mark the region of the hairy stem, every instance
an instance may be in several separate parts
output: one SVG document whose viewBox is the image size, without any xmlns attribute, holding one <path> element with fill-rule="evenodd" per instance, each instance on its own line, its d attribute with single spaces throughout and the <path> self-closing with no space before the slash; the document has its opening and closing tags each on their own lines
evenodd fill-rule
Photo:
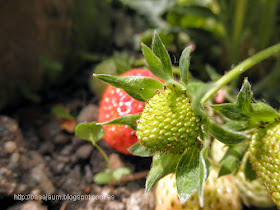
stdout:
<svg viewBox="0 0 280 210">
<path fill-rule="evenodd" d="M 202 104 L 206 103 L 207 101 L 225 85 L 232 81 L 235 78 L 253 66 L 276 53 L 280 52 L 280 43 L 277 44 L 263 50 L 251 57 L 245 60 L 241 63 L 231 70 L 217 81 L 216 81 L 214 85 L 204 96 L 201 101 Z"/>
</svg>

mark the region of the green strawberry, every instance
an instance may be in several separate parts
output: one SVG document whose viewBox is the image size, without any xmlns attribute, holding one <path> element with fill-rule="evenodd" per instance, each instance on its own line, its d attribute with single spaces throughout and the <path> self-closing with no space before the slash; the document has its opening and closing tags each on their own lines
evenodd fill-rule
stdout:
<svg viewBox="0 0 280 210">
<path fill-rule="evenodd" d="M 246 206 L 251 206 L 251 205 L 259 207 L 269 207 L 274 206 L 274 202 L 270 199 L 269 195 L 266 189 L 261 183 L 259 178 L 255 179 L 256 180 L 249 181 L 245 176 L 244 170 L 246 161 L 248 157 L 249 153 L 247 152 L 244 156 L 241 166 L 237 174 L 235 175 L 234 176 L 234 180 L 238 189 L 239 189 L 241 199 Z M 226 152 L 228 147 L 224 144 L 219 141 L 214 139 L 212 143 L 211 151 L 212 153 L 212 158 L 215 164 L 219 164 Z"/>
<path fill-rule="evenodd" d="M 136 134 L 140 143 L 153 151 L 178 153 L 182 152 L 187 148 L 200 145 L 199 136 L 201 132 L 201 119 L 197 116 L 194 113 L 189 99 L 184 92 L 174 87 L 173 89 L 167 88 L 164 90 L 159 92 L 147 102 L 138 122 Z"/>
<path fill-rule="evenodd" d="M 257 129 L 252 136 L 251 141 L 249 147 L 250 154 L 250 158 L 252 165 L 255 170 L 261 181 L 266 187 L 269 192 L 270 192 L 272 199 L 279 208 L 280 206 L 280 175 L 279 171 L 280 167 L 280 123 L 277 122 L 268 126 L 263 128 L 261 127 Z"/>
<path fill-rule="evenodd" d="M 271 200 L 268 192 L 265 187 L 261 184 L 260 179 L 257 178 L 257 179 L 250 181 L 246 179 L 244 171 L 239 171 L 235 176 L 234 178 L 236 185 L 240 192 L 240 196 L 244 204 L 247 206 L 266 207 L 271 207 L 275 205 L 273 201 Z"/>
<path fill-rule="evenodd" d="M 233 181 L 233 176 L 229 175 L 217 178 L 217 170 L 212 170 L 205 184 L 204 189 L 204 206 L 204 210 L 222 209 L 233 210 L 241 210 L 241 204 L 238 191 Z M 157 185 L 156 190 L 156 210 L 168 209 L 169 210 L 179 210 L 188 209 L 197 210 L 201 209 L 199 203 L 197 192 L 190 197 L 186 203 L 182 204 L 180 203 L 177 192 L 175 178 L 175 174 L 169 174 L 160 180 Z"/>
</svg>

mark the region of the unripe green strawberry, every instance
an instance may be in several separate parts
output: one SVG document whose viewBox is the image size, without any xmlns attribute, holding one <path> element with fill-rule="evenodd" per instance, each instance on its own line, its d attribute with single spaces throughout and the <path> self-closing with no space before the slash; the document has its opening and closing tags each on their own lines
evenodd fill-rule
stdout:
<svg viewBox="0 0 280 210">
<path fill-rule="evenodd" d="M 212 170 L 205 184 L 204 189 L 204 207 L 201 209 L 208 210 L 218 209 L 237 210 L 241 210 L 241 204 L 238 191 L 233 181 L 232 175 L 222 176 L 224 177 L 217 178 L 217 170 Z M 200 210 L 199 199 L 196 191 L 187 201 L 186 203 L 182 204 L 180 203 L 177 192 L 175 178 L 175 174 L 169 174 L 160 180 L 157 185 L 156 190 L 156 210 L 161 210 L 165 209 L 172 210 L 185 210 L 189 209 L 196 210 Z"/>
<path fill-rule="evenodd" d="M 280 123 L 275 123 L 264 128 L 258 128 L 252 137 L 249 148 L 250 154 L 250 158 L 252 165 L 262 182 L 270 193 L 273 201 L 275 202 L 278 207 L 280 207 L 280 170 L 279 172 L 280 166 Z"/>
<path fill-rule="evenodd" d="M 244 171 L 245 167 L 245 164 L 249 154 L 247 151 L 244 156 L 241 166 L 237 174 L 234 175 L 234 180 L 239 191 L 242 202 L 247 206 L 267 207 L 271 207 L 275 205 L 274 203 L 270 198 L 269 194 L 266 189 L 261 183 L 259 178 L 256 179 L 251 181 L 247 179 L 246 179 Z M 228 147 L 224 144 L 217 140 L 212 141 L 211 152 L 211 157 L 215 164 L 219 164 L 226 152 Z"/>
<path fill-rule="evenodd" d="M 261 183 L 259 178 L 255 179 L 256 180 L 249 181 L 245 176 L 244 171 L 239 171 L 235 176 L 234 178 L 236 185 L 240 192 L 240 196 L 242 200 L 242 201 L 246 206 L 267 207 L 271 207 L 275 205 L 273 201 L 271 199 L 268 192 L 265 187 Z"/>
<path fill-rule="evenodd" d="M 194 113 L 189 99 L 184 92 L 175 88 L 173 89 L 167 88 L 164 90 L 159 92 L 147 102 L 138 122 L 136 134 L 140 143 L 153 151 L 178 153 L 183 152 L 186 148 L 200 145 L 198 138 L 201 132 L 201 119 L 197 116 Z"/>
</svg>

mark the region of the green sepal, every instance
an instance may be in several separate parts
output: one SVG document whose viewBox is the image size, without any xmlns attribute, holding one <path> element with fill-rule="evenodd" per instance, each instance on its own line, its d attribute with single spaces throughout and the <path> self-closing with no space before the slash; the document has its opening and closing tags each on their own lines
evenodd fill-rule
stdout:
<svg viewBox="0 0 280 210">
<path fill-rule="evenodd" d="M 161 61 L 154 53 L 149 47 L 142 43 L 141 45 L 142 47 L 142 51 L 146 61 L 147 65 L 149 69 L 154 75 L 163 80 L 167 82 L 168 81 L 169 81 L 171 77 L 170 76 L 165 70 Z"/>
<path fill-rule="evenodd" d="M 168 154 L 163 153 L 163 154 L 158 153 L 154 155 L 153 160 L 152 166 L 146 180 L 146 192 L 149 192 L 158 181 L 166 175 L 170 173 L 174 173 L 176 169 L 176 167 L 181 155 L 179 154 L 172 154 L 166 153 Z"/>
<path fill-rule="evenodd" d="M 120 88 L 127 92 L 129 95 L 139 101 L 144 102 L 148 99 L 152 98 L 155 94 L 155 91 L 163 88 L 163 84 L 160 81 L 153 78 L 140 76 L 128 76 L 120 77 L 111 75 L 103 74 L 94 74 L 92 75 L 103 81 L 117 88 Z"/>
<path fill-rule="evenodd" d="M 210 139 L 207 137 L 209 136 L 205 136 L 204 144 L 199 156 L 199 164 L 200 172 L 198 190 L 198 195 L 200 206 L 202 209 L 204 205 L 204 189 L 205 181 L 206 181 L 209 174 L 210 168 L 211 163 L 209 161 L 207 157 L 208 157 L 208 151 L 210 144 Z"/>
<path fill-rule="evenodd" d="M 238 108 L 244 111 L 245 112 L 250 112 L 252 109 L 251 105 L 252 99 L 253 94 L 251 90 L 251 86 L 247 78 L 245 78 L 243 84 L 239 93 L 237 97 L 236 106 Z"/>
<path fill-rule="evenodd" d="M 178 197 L 179 197 L 181 203 L 185 203 L 193 193 L 197 191 L 199 185 L 200 179 L 200 167 L 199 160 L 200 152 L 199 148 L 193 147 L 195 148 L 189 148 L 185 150 L 180 159 L 176 168 L 176 185 L 178 193 Z"/>
<path fill-rule="evenodd" d="M 144 157 L 148 157 L 153 155 L 155 153 L 151 151 L 146 147 L 142 145 L 141 146 L 139 142 L 138 142 L 136 143 L 129 148 L 128 151 L 129 151 L 134 155 Z"/>
<path fill-rule="evenodd" d="M 274 109 L 270 106 L 266 104 L 261 102 L 257 102 L 252 104 L 252 120 L 256 120 L 262 122 L 273 122 L 280 118 L 280 114 Z"/>
<path fill-rule="evenodd" d="M 104 134 L 105 134 L 104 130 L 102 126 L 97 124 L 97 122 L 91 122 L 89 123 L 81 123 L 76 126 L 75 131 L 75 135 L 79 138 L 83 140 L 86 140 L 91 142 L 94 144 L 103 138 Z"/>
<path fill-rule="evenodd" d="M 228 145 L 237 144 L 245 140 L 245 139 L 249 139 L 249 136 L 245 134 L 242 132 L 231 130 L 225 127 L 223 127 L 215 123 L 208 119 L 207 122 L 207 127 L 211 135 L 215 138 L 223 143 Z"/>
<path fill-rule="evenodd" d="M 222 158 L 221 163 L 221 167 L 219 173 L 219 177 L 222 176 L 233 173 L 237 172 L 239 169 L 244 155 L 247 150 L 248 146 L 247 142 L 243 143 L 242 143 L 230 146 L 227 151 L 224 157 Z"/>
<path fill-rule="evenodd" d="M 252 100 L 253 93 L 252 93 L 250 84 L 247 79 L 245 79 L 241 89 L 237 97 L 236 103 L 230 104 L 212 105 L 211 107 L 226 117 L 232 120 L 241 121 L 247 121 L 247 128 L 252 128 L 264 123 L 270 123 L 275 121 L 280 118 L 279 113 L 267 104 L 260 102 L 253 103 L 253 98 Z"/>
<path fill-rule="evenodd" d="M 97 123 L 97 125 L 109 125 L 118 124 L 127 125 L 133 129 L 136 130 L 137 126 L 136 119 L 137 121 L 140 117 L 140 115 L 138 112 L 137 114 L 133 114 L 120 117 L 110 121 L 102 123 Z"/>
<path fill-rule="evenodd" d="M 238 131 L 243 131 L 249 128 L 249 126 L 248 122 L 244 121 L 231 121 L 233 122 L 229 122 L 224 125 L 226 129 L 227 128 L 231 130 Z"/>
<path fill-rule="evenodd" d="M 244 174 L 245 172 L 245 178 L 250 181 L 252 181 L 256 179 L 257 177 L 256 173 L 253 169 L 252 165 L 248 157 L 245 164 Z"/>
<path fill-rule="evenodd" d="M 206 116 L 206 114 L 201 104 L 201 100 L 207 91 L 211 88 L 213 84 L 211 83 L 196 82 L 192 82 L 187 85 L 187 89 L 186 91 L 187 95 L 191 98 L 192 106 L 194 113 L 200 116 Z"/>
<path fill-rule="evenodd" d="M 232 104 L 227 103 L 223 104 L 213 105 L 211 107 L 216 111 L 217 111 L 227 118 L 233 120 L 243 121 L 248 120 L 248 116 L 243 113 L 237 108 L 236 104 Z"/>
<path fill-rule="evenodd" d="M 172 69 L 172 67 L 171 60 L 167 51 L 164 45 L 159 36 L 155 31 L 154 34 L 152 44 L 152 50 L 157 57 L 159 58 L 166 73 L 171 77 L 173 76 Z"/>
<path fill-rule="evenodd" d="M 179 66 L 181 78 L 182 82 L 187 85 L 188 81 L 188 76 L 190 61 L 191 57 L 190 55 L 192 48 L 193 47 L 188 47 L 184 49 L 181 55 L 179 62 Z"/>
<path fill-rule="evenodd" d="M 173 76 L 174 75 L 170 76 L 169 72 L 166 71 L 160 59 L 160 58 L 157 57 L 151 49 L 144 44 L 142 42 L 142 51 L 144 55 L 147 65 L 150 71 L 157 77 L 163 80 L 167 83 L 173 84 L 177 86 L 181 89 L 185 89 L 184 85 L 183 85 L 175 80 L 174 80 Z"/>
</svg>

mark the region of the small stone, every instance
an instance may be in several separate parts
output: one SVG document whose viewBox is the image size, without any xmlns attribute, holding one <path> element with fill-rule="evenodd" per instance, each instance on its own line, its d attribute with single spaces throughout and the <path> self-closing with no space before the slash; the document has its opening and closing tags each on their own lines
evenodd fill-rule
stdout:
<svg viewBox="0 0 280 210">
<path fill-rule="evenodd" d="M 70 137 L 68 135 L 64 134 L 60 134 L 58 135 L 54 138 L 54 142 L 58 144 L 64 144 L 70 141 Z"/>
<path fill-rule="evenodd" d="M 39 152 L 43 155 L 50 154 L 53 150 L 54 152 L 54 144 L 52 142 L 48 141 L 43 143 L 42 143 L 39 149 Z"/>
<path fill-rule="evenodd" d="M 115 201 L 108 201 L 105 203 L 104 210 L 113 210 L 111 209 L 118 210 L 125 210 L 126 208 L 125 209 L 125 204 L 121 202 Z"/>
<path fill-rule="evenodd" d="M 155 200 L 153 192 L 147 193 L 146 194 L 144 189 L 141 189 L 137 191 L 132 193 L 130 197 L 127 199 L 126 204 L 126 209 L 129 210 L 135 210 L 150 209 L 154 209 L 155 207 Z"/>
<path fill-rule="evenodd" d="M 13 153 L 10 158 L 10 160 L 9 167 L 14 169 L 15 168 L 17 167 L 20 159 L 20 155 L 17 151 L 16 153 Z"/>
<path fill-rule="evenodd" d="M 27 202 L 21 205 L 20 209 L 23 210 L 47 210 L 47 207 L 42 205 L 41 204 L 40 202 L 36 201 L 27 201 Z"/>
<path fill-rule="evenodd" d="M 113 169 L 117 169 L 125 166 L 125 165 L 121 159 L 119 154 L 115 153 L 113 153 L 109 156 L 109 160 L 111 164 Z"/>
<path fill-rule="evenodd" d="M 98 117 L 98 110 L 99 110 L 98 106 L 93 104 L 90 104 L 88 105 L 82 109 L 77 118 L 78 123 L 84 122 L 88 122 L 97 121 Z"/>
<path fill-rule="evenodd" d="M 93 179 L 93 174 L 91 169 L 89 165 L 86 165 L 85 168 L 85 178 L 88 183 L 92 183 Z"/>
<path fill-rule="evenodd" d="M 73 149 L 73 145 L 71 144 L 72 145 L 67 145 L 62 149 L 61 154 L 64 155 L 70 155 L 71 154 Z"/>
<path fill-rule="evenodd" d="M 17 147 L 16 143 L 13 141 L 7 141 L 4 145 L 5 151 L 8 153 L 12 153 L 16 151 Z"/>
<path fill-rule="evenodd" d="M 93 146 L 89 144 L 85 144 L 85 145 L 80 146 L 76 152 L 76 156 L 80 159 L 88 159 L 90 157 L 93 147 Z"/>
<path fill-rule="evenodd" d="M 31 173 L 31 177 L 38 183 L 44 192 L 44 193 L 49 194 L 53 194 L 55 191 L 56 190 L 53 184 L 46 174 L 47 170 L 43 164 L 41 164 L 32 169 Z"/>
</svg>

